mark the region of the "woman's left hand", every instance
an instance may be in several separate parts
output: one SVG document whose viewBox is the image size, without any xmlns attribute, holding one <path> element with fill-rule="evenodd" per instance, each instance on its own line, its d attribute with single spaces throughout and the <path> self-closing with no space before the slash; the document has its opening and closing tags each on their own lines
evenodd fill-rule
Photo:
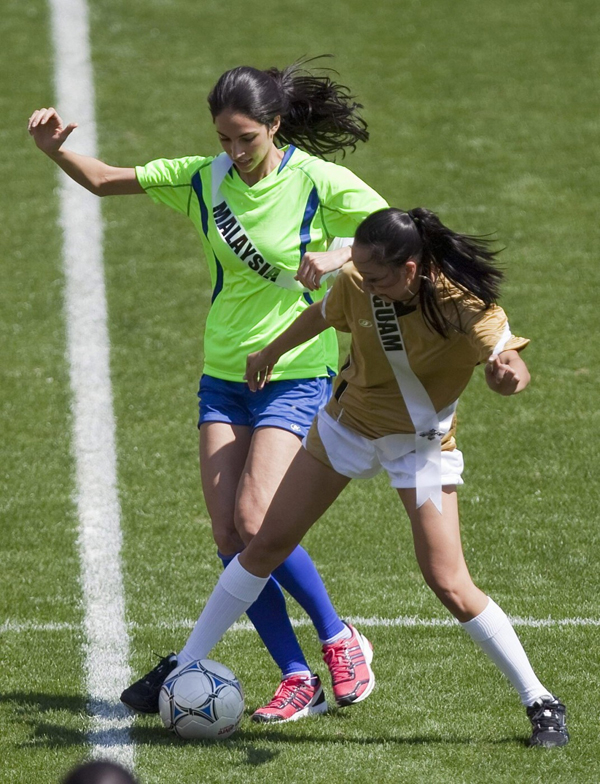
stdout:
<svg viewBox="0 0 600 784">
<path fill-rule="evenodd" d="M 320 288 L 323 276 L 333 271 L 337 270 L 351 258 L 351 247 L 347 246 L 338 249 L 324 252 L 311 252 L 305 253 L 302 259 L 295 278 L 304 286 L 312 292 Z"/>
<path fill-rule="evenodd" d="M 509 396 L 521 391 L 528 385 L 530 378 L 527 367 L 517 351 L 510 350 L 497 354 L 492 354 L 487 361 L 485 369 L 486 382 L 492 390 L 504 396 Z"/>
</svg>

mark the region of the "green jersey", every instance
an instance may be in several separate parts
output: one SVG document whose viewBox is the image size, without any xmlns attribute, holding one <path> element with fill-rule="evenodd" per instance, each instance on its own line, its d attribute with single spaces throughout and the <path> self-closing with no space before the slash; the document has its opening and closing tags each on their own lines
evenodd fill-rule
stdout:
<svg viewBox="0 0 600 784">
<path fill-rule="evenodd" d="M 209 267 L 213 289 L 212 302 L 206 323 L 204 373 L 225 380 L 243 382 L 247 354 L 262 348 L 284 330 L 307 307 L 324 296 L 326 285 L 316 292 L 288 289 L 275 284 L 278 275 L 290 277 L 296 271 L 305 251 L 325 251 L 333 237 L 352 237 L 359 223 L 372 212 L 387 206 L 385 200 L 346 168 L 309 155 L 291 145 L 283 148 L 284 156 L 278 168 L 252 186 L 246 185 L 232 165 L 219 182 L 212 183 L 214 158 L 195 156 L 171 160 L 161 159 L 136 168 L 137 180 L 152 199 L 185 214 L 192 220 L 200 235 Z M 330 329 L 315 338 L 285 354 L 274 368 L 273 379 L 295 379 L 327 376 L 337 369 L 337 343 L 334 331 Z"/>
</svg>

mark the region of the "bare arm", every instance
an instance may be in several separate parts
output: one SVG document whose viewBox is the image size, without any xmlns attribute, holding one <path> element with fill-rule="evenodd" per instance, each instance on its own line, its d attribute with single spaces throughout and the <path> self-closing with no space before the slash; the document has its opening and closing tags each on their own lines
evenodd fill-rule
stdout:
<svg viewBox="0 0 600 784">
<path fill-rule="evenodd" d="M 139 194 L 144 192 L 136 177 L 134 168 L 123 168 L 110 166 L 97 159 L 61 149 L 63 144 L 78 125 L 74 122 L 66 126 L 54 108 L 43 108 L 35 111 L 29 119 L 28 130 L 38 147 L 59 166 L 68 176 L 97 196 Z"/>
<path fill-rule="evenodd" d="M 490 389 L 504 396 L 515 394 L 526 388 L 530 381 L 530 376 L 527 366 L 517 351 L 513 350 L 502 351 L 499 355 L 492 354 L 489 358 L 485 368 L 486 381 Z"/>
<path fill-rule="evenodd" d="M 262 350 L 248 355 L 246 373 L 244 377 L 252 391 L 261 390 L 270 379 L 274 366 L 281 356 L 295 347 L 304 343 L 322 332 L 330 326 L 323 317 L 321 311 L 321 302 L 312 305 L 306 310 L 280 335 Z"/>
</svg>

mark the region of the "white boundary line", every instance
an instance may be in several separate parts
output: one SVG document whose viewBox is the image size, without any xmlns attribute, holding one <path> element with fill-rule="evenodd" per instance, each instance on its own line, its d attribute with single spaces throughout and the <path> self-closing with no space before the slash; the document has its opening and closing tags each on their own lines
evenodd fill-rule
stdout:
<svg viewBox="0 0 600 784">
<path fill-rule="evenodd" d="M 458 622 L 451 618 L 435 618 L 427 619 L 414 616 L 402 616 L 395 618 L 369 617 L 347 617 L 349 622 L 359 627 L 397 627 L 408 628 L 459 627 Z M 550 617 L 541 619 L 515 616 L 509 618 L 513 626 L 529 628 L 592 627 L 600 627 L 600 619 L 576 617 L 555 619 Z M 78 631 L 79 625 L 66 622 L 39 623 L 31 621 L 18 622 L 9 620 L 0 625 L 0 633 L 58 632 L 71 631 Z M 188 630 L 193 628 L 196 620 L 183 619 L 147 624 L 134 623 L 127 625 L 129 629 L 182 630 Z M 254 628 L 248 621 L 235 623 L 230 631 L 250 631 Z M 292 625 L 297 628 L 311 625 L 310 619 L 292 619 Z"/>
<path fill-rule="evenodd" d="M 65 301 L 72 398 L 74 451 L 76 459 L 77 499 L 82 586 L 85 606 L 87 688 L 93 728 L 89 736 L 93 757 L 109 757 L 132 769 L 134 762 L 134 751 L 129 732 L 132 719 L 119 701 L 120 692 L 130 680 L 129 662 L 129 638 L 126 624 L 120 561 L 121 538 L 119 501 L 117 492 L 115 434 L 109 364 L 109 340 L 107 327 L 102 248 L 102 225 L 99 200 L 63 175 L 60 186 L 60 219 L 64 234 Z M 85 0 L 50 0 L 55 61 L 55 88 L 57 105 L 66 121 L 75 120 L 81 124 L 75 135 L 77 150 L 85 154 L 96 156 L 95 101 L 89 39 L 88 9 Z"/>
</svg>

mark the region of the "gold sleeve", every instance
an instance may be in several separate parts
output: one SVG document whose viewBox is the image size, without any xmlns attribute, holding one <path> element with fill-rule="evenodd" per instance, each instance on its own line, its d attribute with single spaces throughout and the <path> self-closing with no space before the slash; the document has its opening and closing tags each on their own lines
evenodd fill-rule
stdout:
<svg viewBox="0 0 600 784">
<path fill-rule="evenodd" d="M 481 311 L 476 318 L 472 319 L 467 328 L 468 337 L 476 352 L 479 363 L 486 362 L 492 353 L 513 349 L 519 351 L 526 347 L 530 340 L 512 335 L 506 314 L 501 307 L 494 305 L 488 309 Z"/>
</svg>

